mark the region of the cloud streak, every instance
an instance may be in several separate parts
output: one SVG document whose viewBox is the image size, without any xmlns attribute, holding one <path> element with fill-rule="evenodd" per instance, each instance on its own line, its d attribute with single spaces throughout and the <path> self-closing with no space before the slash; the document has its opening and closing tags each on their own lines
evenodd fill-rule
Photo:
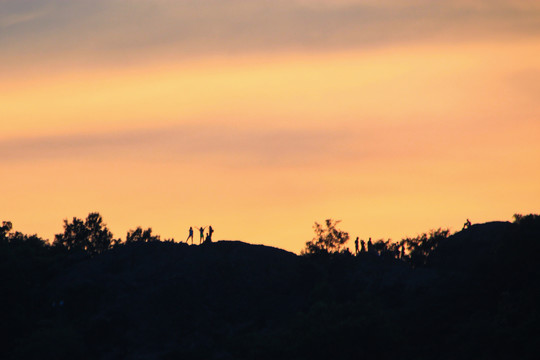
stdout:
<svg viewBox="0 0 540 360">
<path fill-rule="evenodd" d="M 159 161 L 197 161 L 212 158 L 226 166 L 289 166 L 312 165 L 317 161 L 327 161 L 347 154 L 347 148 L 354 140 L 352 134 L 342 130 L 245 130 L 223 127 L 195 127 L 185 126 L 139 131 L 127 131 L 119 133 L 80 134 L 4 140 L 0 142 L 0 153 L 4 162 L 41 161 L 64 159 L 75 159 L 96 160 L 113 159 Z"/>
<path fill-rule="evenodd" d="M 0 57 L 12 64 L 18 61 L 39 58 L 43 62 L 61 63 L 80 62 L 116 62 L 123 63 L 167 56 L 174 59 L 219 54 L 291 51 L 321 51 L 336 49 L 356 49 L 422 41 L 467 41 L 477 38 L 538 35 L 540 28 L 540 6 L 532 1 L 453 1 L 437 2 L 424 0 L 410 1 L 351 1 L 329 2 L 242 0 L 220 1 L 216 0 L 202 1 L 91 0 L 72 1 L 52 0 L 0 1 Z"/>
<path fill-rule="evenodd" d="M 500 134 L 483 128 L 467 129 L 458 124 L 433 124 L 355 127 L 357 128 L 338 127 L 321 129 L 302 129 L 240 128 L 224 126 L 191 126 L 187 125 L 143 130 L 128 130 L 112 133 L 85 133 L 27 138 L 16 138 L 0 141 L 0 155 L 4 163 L 53 162 L 65 160 L 78 160 L 87 162 L 112 161 L 145 163 L 166 162 L 178 164 L 203 164 L 221 168 L 269 169 L 282 168 L 326 168 L 363 165 L 392 162 L 411 163 L 421 159 L 436 162 L 451 159 L 464 159 L 481 155 L 494 147 L 493 142 L 501 146 Z M 483 143 L 478 143 L 479 138 L 483 138 Z"/>
</svg>

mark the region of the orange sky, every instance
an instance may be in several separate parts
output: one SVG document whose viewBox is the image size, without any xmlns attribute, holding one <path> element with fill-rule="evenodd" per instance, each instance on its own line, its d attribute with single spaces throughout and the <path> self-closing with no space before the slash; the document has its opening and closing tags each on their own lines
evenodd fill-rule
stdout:
<svg viewBox="0 0 540 360">
<path fill-rule="evenodd" d="M 150 8 L 149 1 L 80 2 L 61 11 L 62 0 L 0 4 L 0 131 L 1 181 L 0 220 L 11 220 L 17 230 L 49 238 L 61 231 L 63 219 L 99 211 L 117 238 L 136 226 L 151 227 L 160 235 L 184 241 L 189 226 L 213 225 L 217 239 L 236 239 L 275 246 L 298 252 L 312 236 L 312 222 L 331 218 L 343 220 L 341 227 L 353 236 L 398 239 L 439 227 L 459 230 L 467 217 L 474 222 L 511 219 L 512 213 L 539 213 L 540 155 L 540 37 L 536 29 L 539 7 L 533 2 L 449 2 L 452 6 L 437 8 L 425 1 L 410 1 L 405 17 L 403 3 L 362 1 L 326 2 L 248 2 L 236 0 L 224 7 L 213 1 L 205 10 L 192 1 L 159 1 Z M 177 28 L 170 10 L 189 11 L 201 21 Z M 165 24 L 146 33 L 133 22 L 141 17 L 150 24 Z M 266 13 L 267 27 L 251 21 Z M 370 19 L 357 29 L 354 20 Z M 125 13 L 121 12 L 128 2 L 133 6 Z M 370 34 L 376 28 L 381 38 Z M 326 25 L 324 35 L 316 32 Z"/>
</svg>

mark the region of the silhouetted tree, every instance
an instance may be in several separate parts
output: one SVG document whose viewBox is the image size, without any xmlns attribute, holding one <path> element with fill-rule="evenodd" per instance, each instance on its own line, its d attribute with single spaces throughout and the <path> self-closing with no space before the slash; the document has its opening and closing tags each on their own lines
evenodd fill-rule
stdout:
<svg viewBox="0 0 540 360">
<path fill-rule="evenodd" d="M 85 221 L 74 217 L 71 223 L 64 219 L 64 234 L 55 234 L 54 246 L 64 247 L 70 251 L 78 250 L 93 253 L 101 253 L 111 248 L 113 241 L 113 236 L 107 227 L 99 213 L 90 213 Z"/>
<path fill-rule="evenodd" d="M 7 245 L 11 248 L 22 248 L 24 249 L 43 248 L 47 247 L 47 243 L 36 235 L 26 235 L 20 232 L 11 232 L 13 227 L 11 222 L 7 221 L 3 221 L 0 230 L 0 242 Z"/>
<path fill-rule="evenodd" d="M 400 253 L 399 251 L 401 243 L 396 243 L 391 241 L 391 239 L 386 240 L 382 239 L 379 239 L 372 244 L 372 248 L 374 252 L 380 256 L 386 256 L 394 258 L 400 258 Z"/>
<path fill-rule="evenodd" d="M 152 235 L 152 228 L 147 228 L 149 229 L 144 230 L 140 227 L 138 227 L 134 230 L 129 230 L 126 236 L 126 243 L 139 242 L 147 242 L 160 241 L 160 236 L 158 235 Z"/>
<path fill-rule="evenodd" d="M 12 227 L 12 223 L 8 221 L 4 221 L 3 220 L 2 225 L 0 228 L 0 240 L 3 240 L 1 241 L 7 240 L 8 234 L 11 231 Z"/>
<path fill-rule="evenodd" d="M 338 253 L 349 239 L 349 235 L 347 232 L 340 230 L 336 227 L 340 220 L 335 221 L 331 219 L 327 219 L 323 225 L 316 222 L 314 226 L 315 236 L 311 241 L 306 242 L 306 248 L 302 251 L 302 255 L 316 254 L 319 253 Z"/>
<path fill-rule="evenodd" d="M 450 231 L 447 229 L 442 229 L 440 228 L 436 230 L 431 230 L 429 234 L 424 233 L 414 238 L 408 238 L 401 240 L 406 246 L 408 250 L 408 254 L 406 257 L 413 267 L 422 266 L 427 265 L 429 255 L 434 251 L 441 240 L 448 238 Z"/>
<path fill-rule="evenodd" d="M 536 214 L 532 214 L 524 215 L 517 213 L 513 215 L 515 225 L 516 224 L 527 223 L 531 223 L 535 222 L 540 221 L 540 215 Z"/>
<path fill-rule="evenodd" d="M 387 247 L 390 241 L 386 241 L 382 239 L 378 239 L 380 240 L 375 241 L 372 246 L 374 251 L 379 255 L 385 254 L 387 250 Z"/>
</svg>

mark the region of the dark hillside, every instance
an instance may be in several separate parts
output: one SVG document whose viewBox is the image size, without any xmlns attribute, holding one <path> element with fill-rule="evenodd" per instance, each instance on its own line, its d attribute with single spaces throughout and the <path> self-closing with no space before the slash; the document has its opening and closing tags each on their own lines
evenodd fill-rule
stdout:
<svg viewBox="0 0 540 360">
<path fill-rule="evenodd" d="M 460 273 L 465 276 L 473 271 L 478 271 L 482 268 L 493 266 L 496 260 L 496 255 L 500 248 L 504 239 L 507 239 L 513 228 L 513 224 L 509 222 L 491 222 L 483 224 L 476 224 L 441 241 L 436 250 L 431 257 L 431 264 L 443 271 L 449 272 Z"/>
<path fill-rule="evenodd" d="M 534 359 L 540 350 L 540 315 L 536 307 L 540 299 L 540 260 L 538 253 L 540 242 L 540 218 L 536 217 L 527 223 L 492 222 L 474 225 L 441 241 L 429 259 L 429 267 L 437 273 L 438 282 L 430 289 L 428 304 L 424 304 L 424 309 L 430 312 L 437 320 L 432 325 L 438 335 L 442 335 L 449 346 L 461 348 L 472 358 L 496 358 L 515 357 L 525 359 Z"/>
<path fill-rule="evenodd" d="M 354 256 L 346 252 L 301 256 L 279 249 L 233 241 L 225 241 L 197 246 L 157 241 L 121 244 L 102 253 L 87 253 L 46 246 L 37 239 L 21 235 L 1 238 L 2 277 L 2 322 L 4 357 L 10 359 L 354 359 L 362 358 L 391 359 L 535 359 L 540 349 L 540 314 L 537 305 L 540 301 L 540 218 L 533 215 L 520 218 L 513 223 L 497 222 L 476 225 L 438 241 L 421 266 L 414 266 L 390 252 L 364 252 Z"/>
<path fill-rule="evenodd" d="M 180 344 L 185 348 L 198 352 L 208 348 L 222 347 L 219 341 L 251 327 L 266 328 L 299 311 L 303 301 L 302 295 L 307 285 L 303 281 L 306 269 L 296 255 L 279 249 L 236 242 L 221 241 L 213 244 L 198 246 L 158 242 L 129 244 L 95 258 L 89 258 L 75 265 L 67 272 L 58 276 L 51 284 L 51 301 L 64 299 L 64 310 L 69 317 L 80 318 L 81 323 L 88 327 L 82 330 L 90 333 L 97 343 L 114 345 L 116 351 L 125 354 L 134 352 L 155 354 L 164 353 Z"/>
</svg>

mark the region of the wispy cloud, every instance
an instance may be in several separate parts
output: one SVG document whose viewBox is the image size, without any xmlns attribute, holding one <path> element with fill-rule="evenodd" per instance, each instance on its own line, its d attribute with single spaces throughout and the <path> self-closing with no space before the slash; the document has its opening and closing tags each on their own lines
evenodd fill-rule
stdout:
<svg viewBox="0 0 540 360">
<path fill-rule="evenodd" d="M 430 1 L 426 0 L 406 1 L 391 0 L 385 1 L 283 1 L 251 0 L 209 1 L 87 0 L 76 1 L 50 0 L 28 0 L 24 1 L 0 1 L 0 9 L 2 29 L 0 33 L 0 56 L 13 62 L 38 57 L 43 61 L 125 62 L 166 55 L 175 58 L 216 54 L 302 50 L 321 50 L 381 46 L 403 42 L 468 40 L 478 38 L 497 38 L 503 36 L 526 36 L 540 33 L 540 5 L 533 1 Z"/>
<path fill-rule="evenodd" d="M 4 162 L 37 161 L 80 158 L 85 160 L 116 159 L 148 161 L 197 161 L 212 158 L 226 166 L 287 166 L 310 165 L 317 161 L 327 161 L 331 158 L 345 156 L 354 139 L 351 133 L 344 130 L 255 130 L 220 127 L 195 127 L 186 126 L 140 131 L 128 131 L 117 133 L 80 134 L 4 140 L 0 142 L 0 153 Z"/>
<path fill-rule="evenodd" d="M 492 142 L 497 141 L 499 134 L 484 128 L 464 128 L 463 124 L 447 124 L 433 123 L 426 124 L 358 127 L 354 128 L 338 127 L 319 129 L 306 129 L 240 128 L 224 126 L 189 125 L 141 130 L 128 130 L 112 133 L 80 133 L 65 135 L 7 139 L 0 142 L 0 155 L 3 163 L 12 163 L 75 160 L 98 162 L 103 160 L 147 162 L 197 163 L 228 168 L 301 168 L 353 166 L 377 162 L 396 161 L 409 162 L 421 159 L 436 161 L 447 159 L 463 159 L 483 153 L 494 146 Z M 483 138 L 483 144 L 478 143 L 478 138 Z"/>
</svg>

